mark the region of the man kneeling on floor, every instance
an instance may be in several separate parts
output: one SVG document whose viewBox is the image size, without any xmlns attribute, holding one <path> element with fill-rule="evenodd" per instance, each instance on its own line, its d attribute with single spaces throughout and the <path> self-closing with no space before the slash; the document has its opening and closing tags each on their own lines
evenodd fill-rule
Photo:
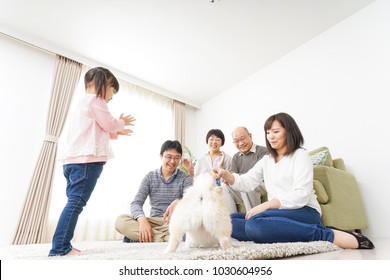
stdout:
<svg viewBox="0 0 390 280">
<path fill-rule="evenodd" d="M 168 221 L 177 203 L 183 196 L 184 191 L 193 184 L 193 180 L 191 176 L 177 168 L 181 160 L 182 154 L 182 147 L 179 141 L 166 140 L 161 147 L 160 156 L 162 163 L 161 167 L 148 173 L 144 178 L 134 199 L 131 204 L 131 215 L 125 214 L 119 216 L 116 221 L 116 230 L 120 233 L 124 235 L 124 242 L 163 242 L 169 240 L 169 228 Z M 143 206 L 148 196 L 151 204 L 150 217 L 146 217 L 143 210 Z"/>
</svg>

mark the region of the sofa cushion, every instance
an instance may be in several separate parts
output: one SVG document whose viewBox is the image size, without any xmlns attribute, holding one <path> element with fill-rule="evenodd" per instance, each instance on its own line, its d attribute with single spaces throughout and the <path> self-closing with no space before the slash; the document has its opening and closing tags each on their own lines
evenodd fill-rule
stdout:
<svg viewBox="0 0 390 280">
<path fill-rule="evenodd" d="M 309 152 L 313 165 L 323 165 L 331 167 L 333 167 L 333 161 L 330 153 L 328 148 L 326 147 L 322 147 Z"/>
<path fill-rule="evenodd" d="M 344 170 L 345 172 L 346 168 L 344 162 L 342 158 L 337 158 L 339 159 L 334 159 L 333 162 L 333 166 L 338 169 Z"/>
<path fill-rule="evenodd" d="M 326 158 L 328 154 L 328 150 L 323 150 L 323 151 L 316 153 L 312 155 L 311 154 L 311 158 L 313 165 L 324 165 L 326 160 Z"/>
<path fill-rule="evenodd" d="M 318 202 L 321 204 L 325 204 L 329 201 L 329 197 L 324 188 L 324 187 L 320 181 L 316 180 L 313 181 L 313 182 L 315 193 L 317 197 Z"/>
</svg>

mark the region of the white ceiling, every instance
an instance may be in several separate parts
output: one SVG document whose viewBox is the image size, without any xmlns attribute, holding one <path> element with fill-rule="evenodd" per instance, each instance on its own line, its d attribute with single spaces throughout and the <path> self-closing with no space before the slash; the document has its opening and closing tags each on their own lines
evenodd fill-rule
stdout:
<svg viewBox="0 0 390 280">
<path fill-rule="evenodd" d="M 23 40 L 46 49 L 69 57 L 91 66 L 103 65 L 116 72 L 119 76 L 197 107 L 241 81 L 374 1 L 375 0 L 217 0 L 213 3 L 209 0 L 28 0 L 0 0 L 0 32 Z"/>
</svg>

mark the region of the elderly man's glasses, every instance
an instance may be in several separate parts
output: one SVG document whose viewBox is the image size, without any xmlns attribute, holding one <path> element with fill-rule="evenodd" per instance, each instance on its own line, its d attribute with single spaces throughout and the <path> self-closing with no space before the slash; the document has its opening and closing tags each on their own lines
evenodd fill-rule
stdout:
<svg viewBox="0 0 390 280">
<path fill-rule="evenodd" d="M 245 142 L 247 140 L 247 136 L 243 136 L 238 139 L 234 139 L 233 142 L 234 144 L 238 144 L 240 142 Z"/>
</svg>

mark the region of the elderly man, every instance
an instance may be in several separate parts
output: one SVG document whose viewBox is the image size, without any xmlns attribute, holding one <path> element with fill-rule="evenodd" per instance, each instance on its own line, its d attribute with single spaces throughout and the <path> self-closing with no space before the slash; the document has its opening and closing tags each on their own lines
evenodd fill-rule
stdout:
<svg viewBox="0 0 390 280">
<path fill-rule="evenodd" d="M 252 136 L 248 129 L 244 127 L 238 127 L 233 130 L 232 134 L 233 142 L 238 150 L 238 152 L 233 155 L 232 163 L 232 167 L 231 171 L 238 174 L 243 174 L 249 171 L 264 155 L 268 153 L 267 148 L 263 146 L 259 146 L 252 141 Z M 254 191 L 245 193 L 241 193 L 241 195 L 246 211 L 248 211 L 255 206 L 261 203 L 261 194 L 262 190 L 260 186 Z"/>
</svg>

